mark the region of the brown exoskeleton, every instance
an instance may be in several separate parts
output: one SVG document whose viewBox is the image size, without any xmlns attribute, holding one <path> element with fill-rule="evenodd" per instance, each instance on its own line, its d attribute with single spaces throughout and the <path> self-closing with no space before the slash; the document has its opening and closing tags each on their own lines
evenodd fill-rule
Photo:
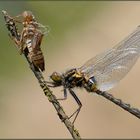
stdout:
<svg viewBox="0 0 140 140">
<path fill-rule="evenodd" d="M 20 40 L 19 41 L 14 38 L 13 38 L 16 44 L 19 48 L 20 50 L 20 54 L 22 54 L 27 47 L 28 50 L 28 56 L 30 60 L 34 65 L 35 66 L 43 71 L 45 70 L 45 68 L 44 57 L 40 47 L 42 40 L 43 36 L 48 32 L 47 28 L 36 21 L 34 15 L 29 11 L 25 11 L 20 15 L 19 15 L 14 18 L 13 18 L 15 22 L 23 24 L 23 28 L 20 36 Z M 19 20 L 16 19 L 21 16 L 23 19 L 23 21 Z M 41 28 L 45 30 L 43 32 L 41 29 Z"/>
</svg>

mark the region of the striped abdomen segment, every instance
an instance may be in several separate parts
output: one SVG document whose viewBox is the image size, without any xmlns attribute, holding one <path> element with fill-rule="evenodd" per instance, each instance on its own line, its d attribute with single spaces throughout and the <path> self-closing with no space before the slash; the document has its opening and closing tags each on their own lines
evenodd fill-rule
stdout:
<svg viewBox="0 0 140 140">
<path fill-rule="evenodd" d="M 33 51 L 29 53 L 31 54 L 29 54 L 32 62 L 33 62 L 34 65 L 43 71 L 45 70 L 45 66 L 43 53 L 42 53 L 41 49 L 37 51 Z"/>
<path fill-rule="evenodd" d="M 30 30 L 27 30 L 31 32 L 28 32 L 28 35 L 30 35 L 30 37 L 26 39 L 26 45 L 28 49 L 29 53 L 28 55 L 31 61 L 34 65 L 40 69 L 42 70 L 40 71 L 44 71 L 45 69 L 44 57 L 40 47 L 42 40 L 43 34 L 39 31 L 35 31 L 31 30 L 31 27 Z"/>
</svg>

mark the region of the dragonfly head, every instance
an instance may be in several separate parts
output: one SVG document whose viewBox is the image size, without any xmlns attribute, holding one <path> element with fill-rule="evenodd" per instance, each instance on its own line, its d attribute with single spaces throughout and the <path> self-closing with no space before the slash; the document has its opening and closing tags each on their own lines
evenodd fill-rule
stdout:
<svg viewBox="0 0 140 140">
<path fill-rule="evenodd" d="M 24 17 L 24 22 L 29 22 L 35 20 L 35 18 L 31 11 L 25 11 L 22 13 L 23 19 Z"/>
<path fill-rule="evenodd" d="M 62 83 L 62 75 L 61 74 L 57 72 L 53 72 L 50 77 L 54 83 L 54 84 L 59 85 L 63 84 Z"/>
</svg>

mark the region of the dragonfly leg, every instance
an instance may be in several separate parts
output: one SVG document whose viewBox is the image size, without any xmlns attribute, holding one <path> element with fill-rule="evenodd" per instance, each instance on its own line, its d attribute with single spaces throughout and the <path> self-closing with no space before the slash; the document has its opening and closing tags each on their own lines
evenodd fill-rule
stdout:
<svg viewBox="0 0 140 140">
<path fill-rule="evenodd" d="M 55 87 L 57 86 L 52 83 L 54 82 L 45 81 L 48 87 Z"/>
<path fill-rule="evenodd" d="M 69 91 L 70 93 L 73 97 L 77 103 L 79 107 L 78 108 L 69 118 L 70 119 L 73 115 L 77 114 L 76 115 L 72 123 L 74 124 L 75 121 L 81 109 L 82 105 L 81 101 L 79 99 L 76 95 L 73 90 L 69 88 Z"/>
<path fill-rule="evenodd" d="M 11 41 L 12 39 L 19 50 L 20 56 L 22 54 L 26 47 L 27 46 L 23 44 L 25 44 L 23 40 L 23 36 L 25 31 L 23 28 L 23 32 L 22 30 L 20 38 L 18 41 L 17 38 L 12 36 L 13 35 L 8 34 L 11 39 Z"/>
<path fill-rule="evenodd" d="M 10 39 L 14 41 L 14 42 L 17 46 L 18 47 L 19 47 L 19 43 L 20 44 L 18 40 L 10 34 L 7 35 L 11 38 Z"/>
<path fill-rule="evenodd" d="M 59 86 L 60 85 L 54 84 L 54 83 L 49 81 L 45 81 L 48 87 L 50 87 L 54 88 Z"/>
<path fill-rule="evenodd" d="M 22 24 L 22 21 L 18 19 L 18 18 L 22 16 L 21 14 L 13 17 L 11 17 L 14 21 L 15 22 Z"/>
<path fill-rule="evenodd" d="M 38 26 L 43 29 L 42 33 L 43 31 L 43 35 L 47 35 L 49 33 L 50 29 L 50 27 L 49 26 L 45 26 L 40 23 L 38 23 Z"/>
<path fill-rule="evenodd" d="M 16 37 L 14 37 L 10 34 L 8 34 L 11 40 L 13 40 L 16 46 L 19 50 L 19 53 L 22 54 L 21 48 L 20 45 L 21 44 L 20 41 L 18 41 Z"/>
<path fill-rule="evenodd" d="M 65 87 L 64 88 L 64 97 L 60 98 L 57 98 L 57 100 L 66 100 L 67 98 L 67 91 Z"/>
<path fill-rule="evenodd" d="M 19 49 L 20 56 L 22 54 L 27 47 L 25 44 L 24 37 L 24 33 L 26 33 L 26 29 L 23 29 L 21 33 L 19 44 L 20 48 Z"/>
<path fill-rule="evenodd" d="M 59 86 L 60 85 L 55 85 L 53 82 L 45 81 L 46 82 L 48 87 L 50 87 L 54 88 Z M 67 91 L 65 87 L 64 88 L 64 97 L 60 98 L 57 98 L 57 100 L 66 100 L 67 98 Z"/>
</svg>

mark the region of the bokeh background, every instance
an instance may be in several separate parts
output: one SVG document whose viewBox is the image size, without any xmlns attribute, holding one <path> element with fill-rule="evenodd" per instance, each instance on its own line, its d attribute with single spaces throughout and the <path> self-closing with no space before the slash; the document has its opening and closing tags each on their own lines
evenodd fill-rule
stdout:
<svg viewBox="0 0 140 140">
<path fill-rule="evenodd" d="M 134 30 L 140 23 L 140 1 L 121 1 L 117 2 L 113 1 L 87 1 L 89 2 L 83 1 L 31 1 L 0 1 L 0 11 L 5 10 L 10 14 L 14 16 L 19 14 L 26 10 L 31 10 L 34 14 L 39 22 L 50 27 L 50 32 L 48 36 L 45 36 L 42 42 L 42 49 L 45 57 L 46 65 L 46 70 L 44 73 L 44 77 L 49 81 L 49 76 L 53 71 L 64 72 L 68 69 L 81 66 L 85 62 L 92 57 L 115 45 Z M 36 79 L 30 70 L 28 65 L 23 56 L 20 56 L 14 44 L 10 39 L 4 22 L 2 14 L 0 15 L 0 38 L 1 42 L 0 51 L 0 138 L 71 138 L 71 136 L 63 124 L 59 119 L 54 108 L 44 95 Z M 82 109 L 75 124 L 82 138 L 140 138 L 140 120 L 103 98 L 96 95 L 87 93 L 85 90 L 75 89 L 75 90 L 83 105 Z M 124 101 L 129 103 L 136 107 L 140 108 L 140 96 L 139 85 L 140 81 L 139 77 L 140 67 L 140 62 L 139 60 L 129 74 L 113 89 L 108 91 L 118 98 L 120 98 Z M 76 103 L 70 95 L 68 95 L 68 100 L 61 102 L 67 114 L 71 114 L 77 107 Z M 58 88 L 56 89 L 52 89 L 57 97 L 62 97 L 62 88 Z"/>
</svg>

